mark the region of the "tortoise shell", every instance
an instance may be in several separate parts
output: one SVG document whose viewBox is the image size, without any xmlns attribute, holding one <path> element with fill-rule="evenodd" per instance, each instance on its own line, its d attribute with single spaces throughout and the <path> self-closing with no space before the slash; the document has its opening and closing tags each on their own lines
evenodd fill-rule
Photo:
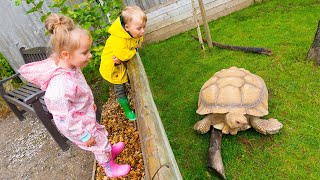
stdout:
<svg viewBox="0 0 320 180">
<path fill-rule="evenodd" d="M 268 92 L 265 83 L 262 78 L 258 76 L 251 73 L 243 68 L 231 67 L 231 68 L 222 70 L 214 74 L 202 87 L 199 94 L 198 108 L 196 112 L 201 115 L 213 113 L 226 113 L 230 112 L 235 113 L 246 114 L 260 117 L 268 114 Z"/>
</svg>

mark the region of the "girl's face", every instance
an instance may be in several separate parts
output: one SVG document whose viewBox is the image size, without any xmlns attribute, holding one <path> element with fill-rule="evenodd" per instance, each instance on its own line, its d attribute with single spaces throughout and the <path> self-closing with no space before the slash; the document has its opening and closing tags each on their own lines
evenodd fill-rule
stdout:
<svg viewBox="0 0 320 180">
<path fill-rule="evenodd" d="M 126 24 L 125 23 L 125 27 L 126 31 L 130 32 L 130 33 L 133 37 L 134 38 L 138 38 L 144 35 L 145 31 L 145 28 L 146 24 L 143 20 L 136 17 L 133 17 L 132 21 Z"/>
<path fill-rule="evenodd" d="M 80 35 L 78 36 L 77 37 L 82 40 L 80 40 L 80 44 L 79 48 L 75 49 L 73 53 L 71 53 L 69 59 L 68 63 L 69 65 L 74 67 L 78 67 L 82 68 L 87 66 L 89 61 L 92 56 L 92 55 L 90 52 L 91 44 L 91 40 L 89 36 L 87 35 Z"/>
</svg>

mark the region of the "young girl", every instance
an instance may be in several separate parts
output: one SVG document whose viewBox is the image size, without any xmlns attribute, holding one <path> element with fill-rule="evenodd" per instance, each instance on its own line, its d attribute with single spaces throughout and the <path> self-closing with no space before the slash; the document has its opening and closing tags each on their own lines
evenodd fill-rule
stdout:
<svg viewBox="0 0 320 180">
<path fill-rule="evenodd" d="M 42 90 L 46 91 L 44 99 L 48 109 L 52 114 L 54 122 L 61 133 L 71 141 L 83 149 L 94 153 L 95 157 L 104 170 L 108 177 L 115 177 L 124 176 L 128 174 L 130 170 L 130 166 L 126 164 L 122 165 L 115 164 L 114 160 L 115 156 L 121 152 L 124 147 L 124 143 L 120 142 L 111 146 L 107 138 L 108 134 L 104 127 L 96 122 L 94 98 L 90 88 L 87 83 L 80 69 L 86 66 L 92 56 L 90 51 L 92 40 L 89 32 L 74 24 L 73 20 L 65 16 L 55 14 L 51 14 L 45 21 L 45 27 L 51 35 L 50 42 L 53 53 L 49 58 L 43 61 L 23 65 L 19 70 L 22 76 L 31 82 L 41 87 Z"/>
</svg>

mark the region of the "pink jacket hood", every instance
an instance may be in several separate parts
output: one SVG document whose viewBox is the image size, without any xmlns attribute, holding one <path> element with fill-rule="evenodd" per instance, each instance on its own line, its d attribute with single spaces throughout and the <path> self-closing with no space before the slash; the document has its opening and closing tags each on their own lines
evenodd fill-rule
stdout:
<svg viewBox="0 0 320 180">
<path fill-rule="evenodd" d="M 57 75 L 66 73 L 72 75 L 75 71 L 76 70 L 67 69 L 59 67 L 56 65 L 54 59 L 50 56 L 48 59 L 41 61 L 26 64 L 21 66 L 18 71 L 26 80 L 38 86 L 43 90 L 45 91 L 47 88 L 49 84 L 51 79 Z"/>
</svg>

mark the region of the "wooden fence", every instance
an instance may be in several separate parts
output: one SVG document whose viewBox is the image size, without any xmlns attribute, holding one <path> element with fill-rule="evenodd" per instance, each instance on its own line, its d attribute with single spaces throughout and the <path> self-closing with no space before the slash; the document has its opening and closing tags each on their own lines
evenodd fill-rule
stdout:
<svg viewBox="0 0 320 180">
<path fill-rule="evenodd" d="M 171 37 L 194 28 L 196 26 L 194 21 L 191 0 L 129 0 L 125 0 L 126 5 L 135 5 L 139 6 L 144 9 L 147 14 L 148 19 L 147 26 L 147 30 L 145 38 L 145 43 L 157 42 Z M 203 0 L 203 1 L 207 15 L 208 22 L 213 20 L 249 6 L 256 1 L 254 0 Z M 197 10 L 200 23 L 203 23 L 200 15 L 200 11 L 198 3 L 196 3 Z"/>
<path fill-rule="evenodd" d="M 138 6 L 145 11 L 148 12 L 152 9 L 154 8 L 158 8 L 159 6 L 167 4 L 169 2 L 173 2 L 177 0 L 124 0 L 124 3 L 127 5 L 136 5 Z"/>
</svg>

